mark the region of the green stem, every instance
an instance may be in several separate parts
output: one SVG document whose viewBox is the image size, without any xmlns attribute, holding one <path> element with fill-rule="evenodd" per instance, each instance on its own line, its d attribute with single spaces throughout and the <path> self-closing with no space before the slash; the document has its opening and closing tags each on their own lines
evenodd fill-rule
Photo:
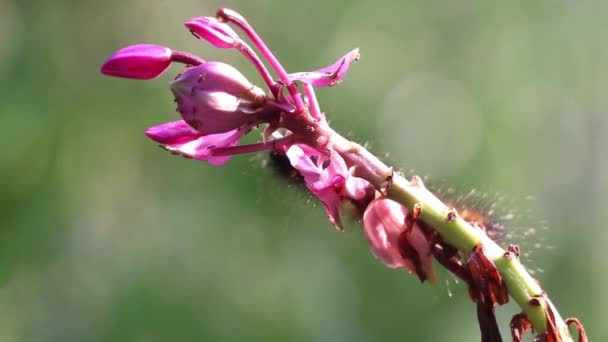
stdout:
<svg viewBox="0 0 608 342">
<path fill-rule="evenodd" d="M 416 177 L 409 181 L 386 165 L 363 147 L 344 138 L 328 127 L 323 127 L 325 136 L 329 136 L 334 149 L 340 153 L 350 165 L 355 165 L 356 175 L 369 181 L 378 189 L 387 188 L 387 193 L 390 198 L 410 208 L 419 203 L 422 207 L 420 219 L 436 230 L 444 241 L 465 253 L 471 252 L 476 245 L 481 245 L 486 256 L 494 262 L 511 296 L 520 307 L 533 326 L 537 333 L 544 333 L 547 328 L 547 317 L 541 306 L 529 304 L 531 299 L 544 293 L 537 281 L 529 274 L 517 258 L 505 256 L 506 251 L 490 238 L 481 230 L 471 225 L 424 187 L 420 179 Z M 558 332 L 563 341 L 573 341 L 567 326 L 549 299 L 548 305 L 554 308 L 555 320 Z M 387 179 L 393 179 L 388 187 Z"/>
</svg>

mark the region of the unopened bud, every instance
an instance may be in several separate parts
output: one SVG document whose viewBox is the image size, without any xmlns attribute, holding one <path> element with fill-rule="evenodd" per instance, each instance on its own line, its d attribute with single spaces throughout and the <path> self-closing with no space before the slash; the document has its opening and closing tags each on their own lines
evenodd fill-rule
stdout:
<svg viewBox="0 0 608 342">
<path fill-rule="evenodd" d="M 172 52 L 169 48 L 161 46 L 148 44 L 141 44 L 123 48 L 114 53 L 101 67 L 101 72 L 106 75 L 131 79 L 140 79 L 142 80 L 155 78 L 162 74 L 170 65 Z"/>
<path fill-rule="evenodd" d="M 198 66 L 189 68 L 175 80 L 171 84 L 171 88 L 178 104 L 178 109 L 184 120 L 197 130 L 205 134 L 214 134 L 228 131 L 259 120 L 257 114 L 265 104 L 266 96 L 261 89 L 251 84 L 238 70 L 227 64 L 219 62 L 207 62 Z"/>
</svg>

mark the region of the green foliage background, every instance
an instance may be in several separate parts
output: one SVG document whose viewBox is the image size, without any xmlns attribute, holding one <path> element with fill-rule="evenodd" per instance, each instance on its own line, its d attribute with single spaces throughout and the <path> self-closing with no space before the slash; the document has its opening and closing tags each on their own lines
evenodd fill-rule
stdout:
<svg viewBox="0 0 608 342">
<path fill-rule="evenodd" d="M 545 271 L 536 275 L 564 316 L 579 316 L 594 341 L 608 340 L 605 250 L 607 242 L 608 144 L 608 46 L 605 35 L 608 1 L 348 1 L 283 1 L 29 0 L 0 0 L 0 207 L 0 341 L 472 341 L 479 340 L 474 310 L 462 285 L 422 286 L 415 277 L 385 268 L 373 258 L 356 223 L 342 235 L 333 231 L 316 201 L 273 175 L 261 156 L 237 157 L 221 169 L 166 154 L 143 135 L 144 128 L 177 118 L 167 85 L 179 67 L 152 83 L 103 78 L 97 70 L 106 57 L 122 46 L 142 42 L 162 44 L 233 64 L 259 83 L 253 70 L 235 51 L 217 50 L 192 38 L 181 23 L 190 17 L 213 14 L 218 6 L 233 7 L 247 16 L 290 71 L 310 70 L 329 64 L 353 47 L 361 47 L 362 57 L 339 87 L 320 90 L 320 102 L 335 128 L 364 143 L 393 163 L 464 189 L 475 187 L 505 195 L 519 212 L 531 211 L 519 226 L 539 228 L 546 219 L 550 228 L 531 237 L 518 234 L 524 250 L 536 249 L 534 260 L 523 262 Z M 506 328 L 516 306 L 499 309 L 501 327 Z"/>
</svg>

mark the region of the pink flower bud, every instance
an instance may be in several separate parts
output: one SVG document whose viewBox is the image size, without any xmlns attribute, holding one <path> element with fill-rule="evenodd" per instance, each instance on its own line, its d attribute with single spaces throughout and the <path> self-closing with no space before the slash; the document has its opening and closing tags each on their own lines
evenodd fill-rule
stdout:
<svg viewBox="0 0 608 342">
<path fill-rule="evenodd" d="M 159 76 L 170 66 L 172 53 L 171 49 L 162 46 L 145 44 L 135 45 L 123 48 L 114 53 L 101 67 L 101 72 L 106 75 L 133 79 L 151 79 Z"/>
<path fill-rule="evenodd" d="M 221 48 L 232 48 L 236 46 L 240 39 L 236 33 L 226 24 L 221 22 L 216 17 L 197 17 L 185 22 L 185 25 L 193 34 L 200 38 L 204 39 L 216 47 Z"/>
<path fill-rule="evenodd" d="M 178 104 L 178 109 L 183 119 L 198 131 L 204 134 L 213 134 L 226 132 L 260 120 L 258 114 L 264 107 L 266 96 L 261 89 L 252 85 L 243 75 L 230 65 L 218 62 L 207 62 L 198 66 L 189 68 L 175 80 L 171 84 L 171 88 Z"/>
<path fill-rule="evenodd" d="M 364 231 L 374 255 L 390 268 L 405 268 L 411 273 L 416 273 L 421 280 L 429 279 L 432 283 L 437 280 L 432 266 L 432 256 L 429 242 L 420 228 L 416 223 L 411 223 L 409 227 L 406 218 L 409 212 L 407 208 L 399 203 L 384 197 L 381 197 L 371 202 L 365 211 L 363 219 Z"/>
</svg>

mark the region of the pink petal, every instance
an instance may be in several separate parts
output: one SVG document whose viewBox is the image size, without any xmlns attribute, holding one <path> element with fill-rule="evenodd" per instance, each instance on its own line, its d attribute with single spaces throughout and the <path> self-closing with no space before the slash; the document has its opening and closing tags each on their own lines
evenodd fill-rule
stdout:
<svg viewBox="0 0 608 342">
<path fill-rule="evenodd" d="M 344 160 L 340 154 L 334 151 L 333 151 L 330 156 L 330 163 L 328 167 L 327 168 L 328 173 L 332 176 L 339 175 L 345 178 L 346 178 L 348 174 L 348 170 L 346 164 Z"/>
<path fill-rule="evenodd" d="M 353 62 L 359 59 L 359 49 L 354 49 L 341 58 L 333 64 L 325 68 L 310 72 L 301 72 L 288 75 L 289 79 L 293 82 L 298 81 L 318 87 L 324 87 L 336 85 L 341 82 Z"/>
<path fill-rule="evenodd" d="M 162 144 L 176 144 L 183 143 L 194 140 L 204 135 L 197 131 L 189 125 L 183 120 L 177 120 L 148 128 L 145 132 L 146 135 L 153 140 Z"/>
<path fill-rule="evenodd" d="M 350 175 L 347 179 L 345 183 L 343 193 L 348 197 L 356 200 L 360 200 L 364 198 L 371 193 L 373 195 L 373 186 L 369 182 L 364 179 Z"/>
<path fill-rule="evenodd" d="M 247 131 L 251 127 L 243 127 L 229 131 L 224 133 L 205 135 L 193 129 L 184 121 L 180 120 L 149 128 L 146 133 L 150 138 L 162 144 L 165 149 L 173 153 L 189 158 L 205 161 L 213 165 L 221 165 L 226 163 L 232 156 L 215 156 L 211 155 L 211 151 L 217 147 L 229 147 L 236 146 L 241 138 Z"/>
<path fill-rule="evenodd" d="M 334 225 L 337 230 L 342 231 L 344 230 L 341 216 L 342 204 L 342 200 L 340 196 L 332 188 L 328 188 L 314 193 L 321 201 L 324 204 L 329 221 Z"/>
<path fill-rule="evenodd" d="M 226 24 L 213 17 L 197 17 L 191 19 L 184 24 L 192 33 L 201 38 L 204 39 L 216 47 L 221 48 L 233 48 L 240 40 L 237 34 Z"/>
<path fill-rule="evenodd" d="M 318 181 L 320 174 L 322 170 L 314 163 L 310 157 L 310 154 L 305 152 L 304 147 L 305 145 L 296 144 L 289 147 L 289 149 L 285 152 L 291 164 L 305 179 L 308 186 Z"/>
<path fill-rule="evenodd" d="M 169 48 L 156 45 L 143 44 L 139 45 L 135 45 L 123 48 L 114 53 L 101 67 L 101 72 L 106 75 L 131 79 L 151 79 L 159 76 L 170 66 L 172 52 Z"/>
</svg>

